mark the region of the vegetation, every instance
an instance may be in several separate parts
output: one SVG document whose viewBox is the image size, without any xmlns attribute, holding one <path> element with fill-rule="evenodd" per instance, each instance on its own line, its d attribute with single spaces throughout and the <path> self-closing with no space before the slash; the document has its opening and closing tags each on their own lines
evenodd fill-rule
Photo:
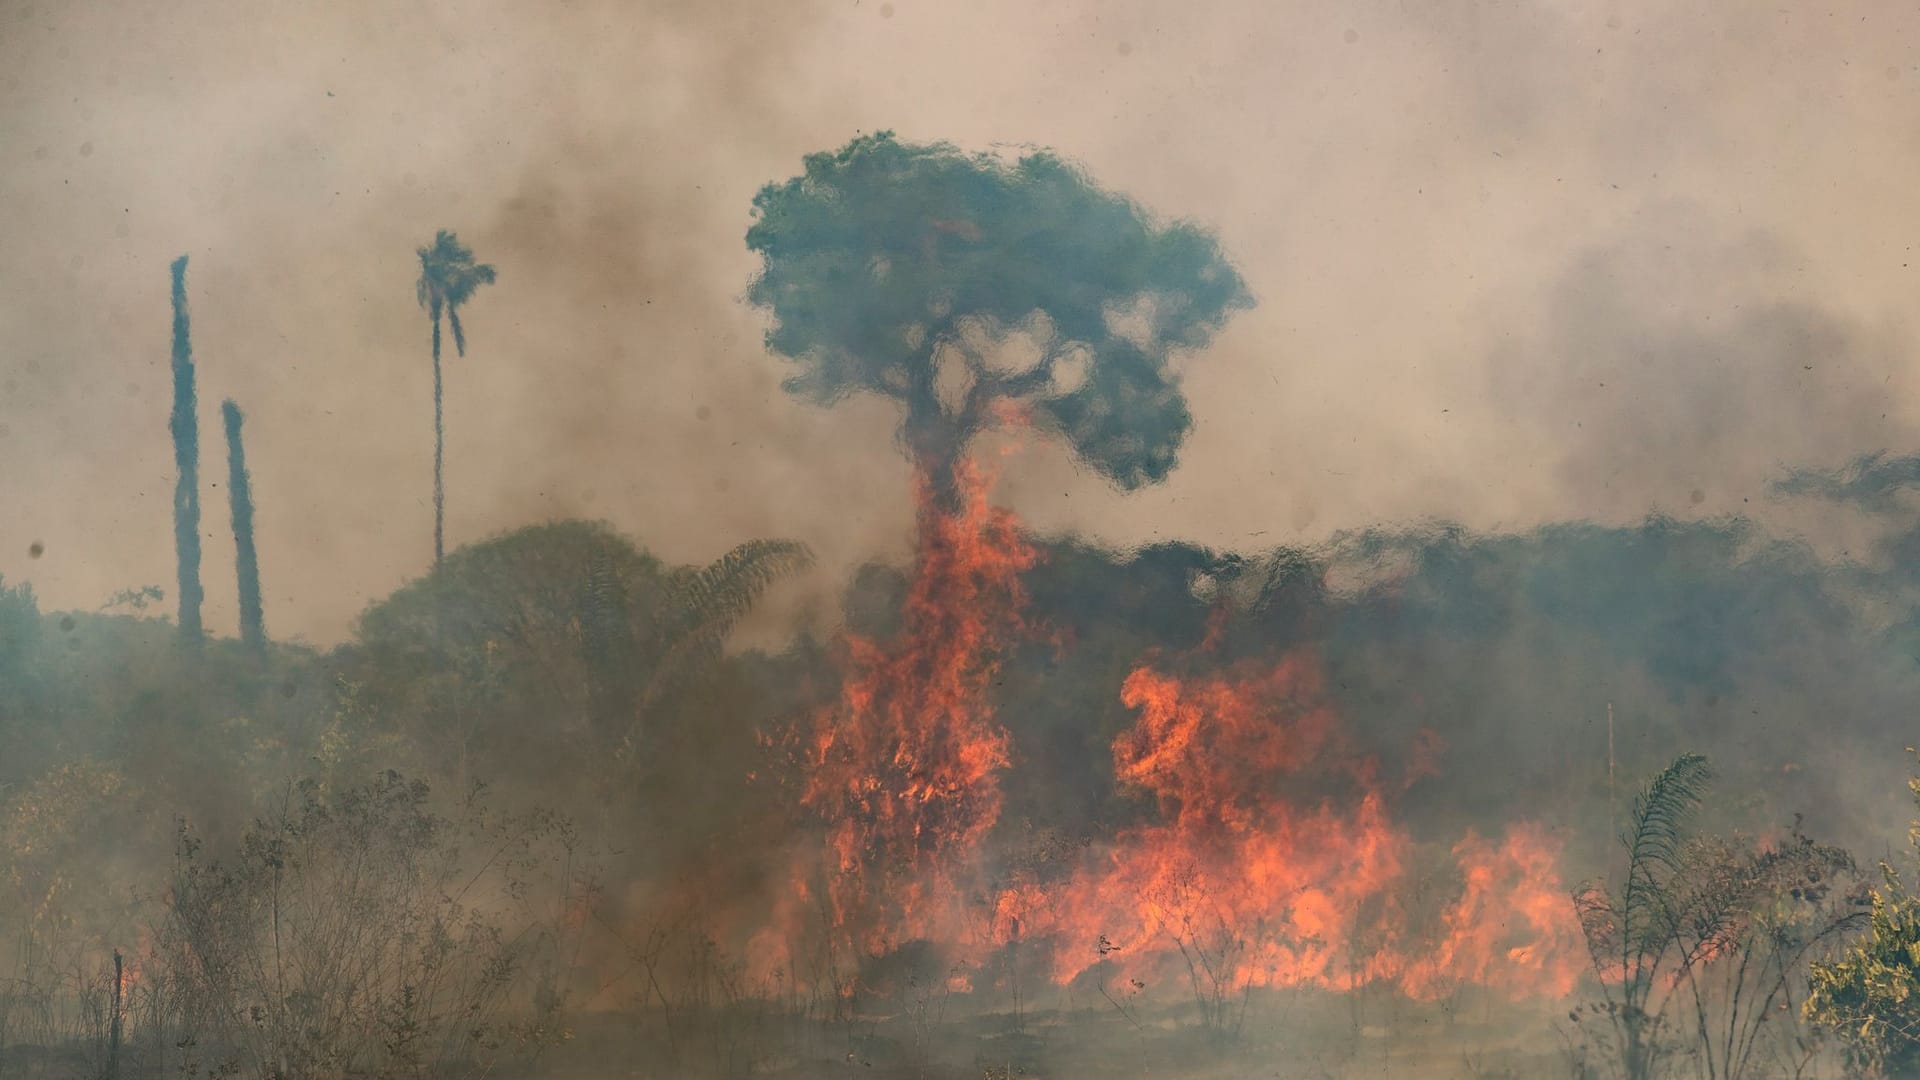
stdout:
<svg viewBox="0 0 1920 1080">
<path fill-rule="evenodd" d="M 458 356 L 464 357 L 465 337 L 459 314 L 460 307 L 470 300 L 479 286 L 495 282 L 494 267 L 476 263 L 472 251 L 460 243 L 454 233 L 440 229 L 432 244 L 417 249 L 422 271 L 415 287 L 418 304 L 428 312 L 432 327 L 432 344 L 435 452 L 433 501 L 435 513 L 434 558 L 436 565 L 444 558 L 444 493 L 443 470 L 444 448 L 443 385 L 441 355 L 442 315 L 451 326 Z"/>
<path fill-rule="evenodd" d="M 1850 1063 L 1874 1076 L 1906 1076 L 1920 1070 L 1920 900 L 1907 888 L 1900 873 L 1888 862 L 1880 863 L 1883 885 L 1870 891 L 1871 910 L 1868 928 L 1836 957 L 1813 965 L 1811 993 L 1804 1006 L 1806 1018 L 1844 1041 Z M 1909 832 L 1910 843 L 1920 854 L 1920 821 Z M 1920 778 L 1911 779 L 1908 787 L 1916 803 L 1920 805 Z"/>
<path fill-rule="evenodd" d="M 123 1076 L 144 1068 L 155 1048 L 183 1040 L 185 985 L 157 979 L 185 916 L 160 901 L 197 894 L 211 903 L 257 904 L 270 839 L 340 812 L 340 802 L 399 768 L 448 794 L 496 780 L 492 801 L 525 808 L 546 800 L 588 826 L 566 843 L 622 889 L 595 896 L 591 976 L 563 989 L 574 1011 L 631 1010 L 649 1053 L 684 1062 L 685 1076 L 775 1073 L 777 1062 L 848 1053 L 881 1063 L 892 1053 L 834 994 L 811 998 L 802 985 L 860 985 L 869 1009 L 897 1008 L 917 1025 L 901 1054 L 928 1065 L 951 1059 L 973 1000 L 948 990 L 951 970 L 992 978 L 994 957 L 931 957 L 897 987 L 831 956 L 817 972 L 753 970 L 711 924 L 704 899 L 756 889 L 756 876 L 777 863 L 784 829 L 776 791 L 746 774 L 772 768 L 757 733 L 832 692 L 832 657 L 804 639 L 783 655 L 727 654 L 725 630 L 773 582 L 806 564 L 795 544 L 752 544 L 706 567 L 672 567 L 602 524 L 559 522 L 516 531 L 451 553 L 439 569 L 376 605 L 360 620 L 354 639 L 326 654 L 271 643 L 262 659 L 241 642 L 210 640 L 191 683 L 172 646 L 172 627 L 123 604 L 127 614 L 41 613 L 25 587 L 0 588 L 0 798 L 15 823 L 0 864 L 12 876 L 3 925 L 12 958 L 5 999 L 10 1045 L 67 1046 L 75 1069 L 107 1060 L 111 1029 L 111 953 L 118 949 L 140 980 L 129 984 L 123 1008 Z M 1830 1074 L 1842 1032 L 1812 1010 L 1798 1023 L 1812 962 L 1864 920 L 1844 854 L 1787 830 L 1765 841 L 1705 827 L 1709 820 L 1752 821 L 1781 803 L 1709 802 L 1704 763 L 1687 757 L 1650 782 L 1610 863 L 1610 881 L 1583 892 L 1594 972 L 1568 1048 L 1592 1075 L 1763 1077 Z M 1369 600 L 1330 596 L 1285 599 L 1287 586 L 1251 588 L 1270 573 L 1165 548 L 1132 559 L 1055 544 L 1028 575 L 1055 631 L 1075 644 L 1035 649 L 1011 663 L 997 692 L 1023 752 L 1008 784 L 1017 841 L 1029 829 L 1081 836 L 1140 811 L 1122 793 L 1079 780 L 1102 772 L 1080 758 L 1106 726 L 1127 720 L 1088 688 L 1147 647 L 1187 648 L 1206 633 L 1217 592 L 1195 588 L 1197 573 L 1263 596 L 1232 624 L 1231 649 L 1272 649 L 1282 640 L 1261 612 L 1291 604 L 1288 627 L 1339 624 L 1360 635 Z M 1139 987 L 1116 1008 L 1089 988 L 1087 1005 L 1112 1018 L 1130 1044 L 1152 1039 L 1169 994 L 1241 1035 L 1182 1053 L 1261 1055 L 1281 1003 L 1221 980 Z M 550 1045 L 514 1041 L 529 1022 L 538 977 L 498 1002 L 486 1053 L 516 1053 Z M 196 1023 L 196 1049 L 164 1051 L 170 1068 L 238 1059 L 214 1012 Z M 1556 774 L 1529 789 L 1525 773 L 1500 812 L 1552 813 Z M 880 620 L 894 594 L 885 573 L 864 574 L 850 606 Z M 391 819 L 463 821 L 464 803 L 389 805 Z M 165 822 L 192 821 L 193 858 L 170 864 Z M 1606 806 L 1603 770 L 1569 806 L 1578 823 Z M 1348 694 L 1339 700 L 1363 738 L 1379 705 Z M 1445 609 L 1404 590 L 1395 626 Z M 1328 638 L 1332 659 L 1349 665 L 1381 646 Z M 533 843 L 548 870 L 566 860 L 556 831 Z M 1046 1001 L 1025 1004 L 1023 1029 L 1045 1033 Z M 1884 939 L 1903 896 L 1882 888 Z M 180 893 L 187 867 L 200 867 L 202 893 Z M 560 935 L 548 907 L 535 933 Z M 690 890 L 664 909 L 647 896 Z"/>
<path fill-rule="evenodd" d="M 1310 989 L 1276 990 L 1247 977 L 1275 948 L 1318 943 L 1232 922 L 1197 880 L 1153 896 L 1180 965 L 1104 982 L 1143 942 L 1078 942 L 1103 965 L 1062 986 L 991 888 L 962 897 L 958 941 L 850 942 L 793 856 L 819 825 L 792 812 L 802 757 L 783 742 L 843 693 L 849 637 L 883 648 L 903 631 L 910 570 L 865 566 L 841 597 L 846 636 L 804 628 L 778 653 L 726 647 L 754 605 L 813 561 L 798 542 L 751 539 L 704 565 L 672 565 L 605 523 L 550 520 L 445 551 L 442 318 L 465 355 L 460 309 L 495 273 L 446 230 L 421 249 L 416 298 L 433 323 L 435 560 L 423 576 L 371 604 L 337 648 L 267 639 L 240 408 L 223 403 L 241 616 L 237 642 L 203 631 L 194 376 L 182 258 L 173 264 L 176 622 L 155 617 L 162 590 L 135 584 L 93 611 L 45 611 L 24 583 L 0 587 L 0 1077 L 421 1078 L 600 1074 L 611 1057 L 636 1074 L 699 1077 L 1178 1075 L 1446 1074 L 1543 1075 L 1552 1063 L 1543 1006 L 1438 979 L 1436 1003 L 1402 1000 L 1367 938 Z M 1063 881 L 1169 806 L 1114 782 L 1113 739 L 1137 718 L 1115 691 L 1144 656 L 1198 666 L 1311 652 L 1326 666 L 1323 739 L 1351 742 L 1351 764 L 1410 825 L 1391 860 L 1430 870 L 1461 830 L 1527 819 L 1566 841 L 1560 864 L 1602 871 L 1572 896 L 1590 967 L 1564 1029 L 1565 1066 L 1577 1077 L 1750 1079 L 1920 1070 L 1920 904 L 1891 867 L 1865 892 L 1848 851 L 1791 829 L 1742 831 L 1810 808 L 1851 843 L 1871 842 L 1882 816 L 1865 791 L 1920 685 L 1920 560 L 1836 567 L 1740 522 L 1654 519 L 1619 528 L 1577 522 L 1494 536 L 1449 526 L 1368 530 L 1315 549 L 1236 554 L 1173 541 L 1120 553 L 1074 538 L 1023 537 L 1040 555 L 1019 581 L 1036 635 L 1006 645 L 982 691 L 1008 738 L 986 850 L 1017 886 Z M 760 192 L 747 242 L 765 264 L 748 297 L 772 318 L 767 345 L 797 367 L 787 390 L 816 403 L 873 392 L 900 404 L 902 437 L 939 510 L 950 509 L 972 440 L 993 422 L 1026 422 L 1059 436 L 1088 467 L 1127 490 L 1166 478 L 1192 425 L 1173 362 L 1218 333 L 1249 291 L 1203 230 L 1159 221 L 1050 154 L 1005 161 L 879 135 L 807 159 L 804 174 Z M 1316 911 L 1320 932 L 1389 926 L 1414 941 L 1441 921 L 1439 870 L 1353 910 Z M 1794 494 L 1856 497 L 1891 515 L 1911 470 L 1878 460 L 1828 484 L 1796 473 Z M 1614 845 L 1611 741 L 1591 725 L 1618 705 L 1622 771 L 1651 774 Z M 901 755 L 850 778 L 848 804 L 865 813 L 886 769 L 932 800 L 925 761 Z M 1314 814 L 1337 815 L 1339 776 L 1285 776 Z M 1920 523 L 1888 520 L 1889 552 L 1910 551 Z M 555 1061 L 592 1034 L 603 1055 Z M 1491 910 L 1500 927 L 1537 913 Z"/>
<path fill-rule="evenodd" d="M 182 255 L 171 264 L 173 321 L 171 365 L 173 384 L 173 399 L 169 429 L 172 437 L 176 470 L 173 517 L 178 574 L 178 628 L 183 639 L 196 643 L 203 635 L 201 612 L 203 593 L 200 574 L 200 562 L 197 401 L 185 283 L 187 256 Z"/>
<path fill-rule="evenodd" d="M 1626 869 L 1616 888 L 1590 881 L 1574 893 L 1574 902 L 1593 964 L 1597 999 L 1571 1019 L 1602 1024 L 1612 1039 L 1574 1047 L 1575 1064 L 1581 1071 L 1603 1059 L 1613 1074 L 1632 1080 L 1672 1075 L 1682 1064 L 1710 1080 L 1765 1076 L 1802 1076 L 1821 1050 L 1812 1033 L 1795 1025 L 1797 1003 L 1806 1000 L 1807 962 L 1859 923 L 1859 894 L 1836 889 L 1853 874 L 1853 858 L 1844 850 L 1815 843 L 1795 829 L 1783 840 L 1762 845 L 1741 837 L 1695 836 L 1691 825 L 1712 776 L 1705 757 L 1686 753 L 1652 778 L 1636 797 L 1621 841 Z"/>
<path fill-rule="evenodd" d="M 303 782 L 244 834 L 229 861 L 207 859 L 200 836 L 184 827 L 154 951 L 170 1000 L 170 1015 L 156 1018 L 182 1053 L 181 1072 L 285 1077 L 384 1076 L 483 1076 L 525 1059 L 564 1034 L 556 1019 L 564 997 L 558 974 L 574 955 L 566 915 L 591 897 L 592 881 L 574 861 L 578 848 L 566 823 L 542 816 L 503 819 L 489 812 L 476 791 L 450 820 L 432 812 L 427 785 L 388 773 L 369 783 L 338 791 Z"/>
<path fill-rule="evenodd" d="M 247 467 L 242 434 L 243 415 L 238 406 L 230 398 L 221 405 L 228 452 L 230 513 L 236 548 L 236 570 L 240 636 L 243 642 L 256 650 L 264 650 L 266 642 L 258 557 L 254 529 L 254 509 L 250 474 Z"/>
<path fill-rule="evenodd" d="M 456 777 L 526 775 L 538 786 L 562 774 L 590 779 L 600 800 L 620 798 L 633 787 L 662 733 L 648 731 L 677 692 L 711 675 L 730 631 L 766 589 L 812 560 L 804 546 L 783 540 L 745 543 L 706 567 L 668 567 L 602 524 L 558 522 L 518 530 L 454 552 L 436 571 L 369 609 L 360 620 L 357 643 L 343 656 L 343 675 L 359 685 L 358 703 L 395 723 L 438 764 L 452 763 Z"/>
<path fill-rule="evenodd" d="M 760 191 L 746 244 L 765 261 L 748 297 L 773 315 L 767 346 L 800 366 L 785 388 L 807 400 L 827 404 L 853 393 L 875 393 L 902 403 L 902 441 L 946 505 L 969 440 L 986 425 L 1015 414 L 1062 437 L 1083 462 L 1128 490 L 1166 478 L 1192 421 L 1168 362 L 1174 351 L 1201 349 L 1234 310 L 1251 303 L 1243 284 L 1209 235 L 1191 224 L 1159 225 L 1131 201 L 1100 189 L 1070 164 L 1043 152 L 1010 164 L 943 145 L 913 146 L 882 132 L 807 158 L 804 174 Z"/>
</svg>

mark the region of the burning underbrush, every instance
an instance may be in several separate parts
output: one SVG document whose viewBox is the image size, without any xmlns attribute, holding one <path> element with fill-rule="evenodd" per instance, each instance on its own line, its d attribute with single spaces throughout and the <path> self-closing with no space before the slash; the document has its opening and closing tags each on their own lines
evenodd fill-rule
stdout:
<svg viewBox="0 0 1920 1080">
<path fill-rule="evenodd" d="M 845 641 L 840 693 L 780 741 L 797 784 L 791 800 L 808 824 L 745 951 L 750 980 L 826 981 L 851 1009 L 862 993 L 886 995 L 907 977 L 995 1008 L 1052 991 L 1109 1003 L 1129 1017 L 1132 1003 L 1171 987 L 1198 1006 L 1205 1027 L 1233 1032 L 1256 988 L 1349 991 L 1377 985 L 1419 1000 L 1438 1000 L 1470 987 L 1513 999 L 1567 996 L 1587 961 L 1558 865 L 1559 843 L 1546 828 L 1518 821 L 1492 837 L 1469 832 L 1448 846 L 1419 841 L 1394 815 L 1394 798 L 1445 751 L 1437 736 L 1425 731 L 1403 775 L 1385 776 L 1377 756 L 1343 729 L 1311 653 L 1221 663 L 1210 646 L 1185 656 L 1148 655 L 1114 689 L 1134 720 L 1110 745 L 1114 784 L 1140 807 L 1137 818 L 1073 840 L 1016 845 L 1003 825 L 1003 776 L 1019 761 L 1018 741 L 995 715 L 995 688 L 1008 650 L 1050 637 L 1027 613 L 1021 577 L 1039 558 L 1010 514 L 987 504 L 988 477 L 973 465 L 962 468 L 958 509 L 941 513 L 923 496 L 920 546 L 898 636 Z"/>
<path fill-rule="evenodd" d="M 0 1015 L 33 1046 L 125 1063 L 127 1078 L 183 1063 L 412 1060 L 419 1008 L 445 1076 L 512 1061 L 519 1075 L 602 1075 L 615 1059 L 642 1076 L 977 1080 L 982 1077 L 1449 1075 L 1658 1075 L 1697 1064 L 1725 1076 L 1790 1075 L 1841 1053 L 1800 1017 L 1811 979 L 1867 917 L 1850 858 L 1799 833 L 1697 835 L 1686 822 L 1704 787 L 1705 760 L 1687 756 L 1615 806 L 1606 760 L 1564 804 L 1522 784 L 1499 799 L 1560 815 L 1550 824 L 1478 797 L 1530 754 L 1493 755 L 1466 710 L 1422 703 L 1420 673 L 1399 697 L 1373 695 L 1393 665 L 1356 666 L 1323 621 L 1290 638 L 1259 627 L 1297 616 L 1215 603 L 1186 576 L 1154 569 L 1156 589 L 1120 589 L 1091 615 L 1060 596 L 1084 588 L 1066 545 L 1043 546 L 986 498 L 990 477 L 968 465 L 951 487 L 924 479 L 919 552 L 884 607 L 894 625 L 728 666 L 786 694 L 728 713 L 732 680 L 701 687 L 669 741 L 630 761 L 605 752 L 566 776 L 602 779 L 550 814 L 504 797 L 498 816 L 443 769 L 430 790 L 385 772 L 371 789 L 352 779 L 398 741 L 344 742 L 310 782 L 255 793 L 252 829 L 207 827 L 167 865 L 129 856 L 168 847 L 146 808 L 172 805 L 102 768 L 67 769 L 12 802 L 0 826 L 22 912 L 94 901 L 101 915 L 28 923 L 34 954 L 0 1000 Z M 126 840 L 117 878 L 67 879 L 87 834 Z M 1176 594 L 1189 604 L 1176 627 L 1112 628 Z M 1831 967 L 1828 1015 L 1846 1019 L 1846 967 Z M 118 881 L 147 884 L 146 899 L 105 910 Z M 1624 824 L 1621 849 L 1596 854 L 1596 824 Z M 622 790 L 635 802 L 602 809 L 589 801 Z M 350 960 L 369 974 L 339 982 L 331 973 Z"/>
</svg>

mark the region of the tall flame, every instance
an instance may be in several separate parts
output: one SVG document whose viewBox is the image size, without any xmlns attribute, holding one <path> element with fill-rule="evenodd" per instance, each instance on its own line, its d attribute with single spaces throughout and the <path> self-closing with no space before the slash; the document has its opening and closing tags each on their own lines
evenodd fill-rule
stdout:
<svg viewBox="0 0 1920 1080">
<path fill-rule="evenodd" d="M 846 643 L 848 671 L 838 701 L 815 717 L 802 805 L 827 820 L 832 863 L 827 891 L 837 923 L 858 933 L 858 943 L 874 954 L 913 937 L 936 937 L 962 915 L 953 909 L 968 883 L 960 880 L 1000 815 L 1003 799 L 998 775 L 1009 763 L 1010 737 L 991 712 L 989 691 L 1000 668 L 1002 639 L 1023 629 L 1021 573 L 1035 565 L 1038 552 L 1021 538 L 1014 517 L 986 503 L 987 478 L 977 465 L 966 463 L 958 475 L 962 504 L 957 514 L 934 511 L 929 477 L 919 475 L 920 543 L 901 634 L 889 643 L 853 638 Z"/>
</svg>

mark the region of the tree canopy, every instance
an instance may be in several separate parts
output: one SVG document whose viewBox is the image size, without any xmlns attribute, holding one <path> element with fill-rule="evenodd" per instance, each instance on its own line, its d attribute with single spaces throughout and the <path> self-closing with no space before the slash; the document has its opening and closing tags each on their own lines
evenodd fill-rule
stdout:
<svg viewBox="0 0 1920 1080">
<path fill-rule="evenodd" d="M 760 191 L 747 243 L 765 262 L 748 298 L 774 316 L 766 345 L 799 365 L 786 390 L 822 405 L 859 392 L 882 394 L 907 406 L 903 437 L 915 460 L 932 469 L 952 466 L 968 439 L 1010 402 L 1066 440 L 1080 460 L 1127 490 L 1158 481 L 1171 471 L 1192 420 L 1168 361 L 1175 352 L 1203 347 L 1234 310 L 1251 305 L 1246 287 L 1208 232 L 1187 222 L 1160 224 L 1128 198 L 1103 190 L 1078 168 L 1049 153 L 1032 153 L 1011 162 L 941 144 L 913 146 L 883 131 L 806 159 L 804 174 Z"/>
<path fill-rule="evenodd" d="M 455 551 L 438 568 L 370 608 L 359 619 L 350 669 L 368 705 L 392 716 L 412 719 L 448 738 L 470 740 L 490 765 L 509 761 L 528 771 L 546 749 L 586 752 L 604 766 L 631 756 L 643 715 L 680 684 L 711 668 L 730 632 L 771 585 L 811 564 L 812 554 L 800 543 L 782 540 L 749 540 L 705 567 L 667 565 L 599 522 L 561 521 L 525 527 Z"/>
<path fill-rule="evenodd" d="M 421 263 L 421 274 L 416 284 L 417 301 L 436 323 L 445 309 L 454 335 L 457 353 L 464 357 L 464 331 L 459 318 L 459 308 L 469 300 L 480 285 L 496 281 L 496 270 L 490 265 L 476 263 L 473 253 L 449 230 L 439 230 L 433 243 L 416 250 Z"/>
</svg>

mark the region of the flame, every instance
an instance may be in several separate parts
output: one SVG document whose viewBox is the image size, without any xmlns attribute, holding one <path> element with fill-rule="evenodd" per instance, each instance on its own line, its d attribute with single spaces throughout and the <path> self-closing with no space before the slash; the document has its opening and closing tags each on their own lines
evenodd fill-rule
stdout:
<svg viewBox="0 0 1920 1080">
<path fill-rule="evenodd" d="M 123 998 L 130 997 L 133 991 L 142 983 L 144 976 L 144 966 L 137 955 L 123 958 L 123 965 L 120 975 L 119 995 Z"/>
<path fill-rule="evenodd" d="M 1317 702 L 1317 677 L 1309 664 L 1293 658 L 1263 672 L 1248 669 L 1185 680 L 1148 667 L 1137 668 L 1122 685 L 1122 701 L 1139 713 L 1135 726 L 1114 740 L 1114 773 L 1123 786 L 1153 797 L 1159 820 L 1122 831 L 1102 860 L 1072 877 L 1051 906 L 1057 943 L 1054 976 L 1065 983 L 1116 954 L 1129 974 L 1173 953 L 1199 962 L 1211 980 L 1235 986 L 1278 984 L 1349 985 L 1355 975 L 1341 962 L 1350 914 L 1400 874 L 1408 843 L 1390 827 L 1370 762 L 1344 746 L 1331 711 Z M 1330 778 L 1349 798 L 1336 800 L 1332 791 L 1298 804 L 1279 795 L 1283 784 L 1317 785 Z"/>
<path fill-rule="evenodd" d="M 1537 826 L 1522 822 L 1510 827 L 1502 844 L 1494 845 L 1471 832 L 1452 849 L 1465 877 L 1465 891 L 1444 915 L 1445 935 L 1429 954 L 1412 963 L 1400 978 L 1404 989 L 1415 998 L 1437 998 L 1460 982 L 1500 987 L 1516 998 L 1532 995 L 1564 997 L 1571 993 L 1580 972 L 1578 961 L 1582 944 L 1557 872 L 1558 845 Z"/>
<path fill-rule="evenodd" d="M 999 774 L 1009 764 L 1010 737 L 991 712 L 988 692 L 1000 668 L 1001 641 L 1025 629 L 1020 574 L 1035 564 L 1038 552 L 1021 538 L 1014 517 L 987 504 L 988 476 L 969 461 L 957 471 L 961 505 L 955 514 L 934 510 L 930 476 L 919 474 L 920 542 L 902 633 L 889 643 L 853 638 L 846 642 L 847 672 L 838 701 L 815 717 L 802 805 L 828 822 L 831 858 L 826 893 L 837 926 L 857 933 L 857 944 L 875 954 L 912 937 L 938 937 L 963 916 L 954 905 L 969 883 L 962 880 L 1003 809 Z"/>
<path fill-rule="evenodd" d="M 1299 655 L 1267 667 L 1245 664 L 1223 673 L 1181 678 L 1146 666 L 1133 671 L 1121 693 L 1139 720 L 1113 744 L 1116 778 L 1155 801 L 1159 820 L 1121 832 L 1101 865 L 1074 876 L 1051 906 L 1058 940 L 1055 977 L 1064 983 L 1117 954 L 1128 977 L 1177 960 L 1219 989 L 1306 985 L 1345 990 L 1379 979 L 1396 979 L 1412 997 L 1437 997 L 1461 983 L 1496 986 L 1514 996 L 1568 992 L 1578 974 L 1577 927 L 1556 869 L 1557 845 L 1535 826 L 1516 825 L 1498 845 L 1469 835 L 1452 850 L 1465 878 L 1464 891 L 1442 914 L 1439 940 L 1422 940 L 1407 927 L 1413 840 L 1392 820 L 1375 761 L 1346 740 L 1323 696 L 1318 667 Z M 1424 734 L 1414 749 L 1415 769 L 1432 769 L 1433 738 Z"/>
<path fill-rule="evenodd" d="M 155 953 L 151 929 L 142 926 L 137 932 L 137 944 L 130 950 L 124 953 L 115 948 L 112 955 L 120 961 L 118 995 L 123 1001 L 130 998 L 146 979 L 146 961 Z"/>
<path fill-rule="evenodd" d="M 992 713 L 992 693 L 1008 643 L 1031 635 L 1021 577 L 1039 558 L 1011 514 L 987 505 L 988 476 L 971 462 L 958 471 L 959 509 L 936 510 L 929 476 L 919 474 L 920 539 L 901 632 L 891 640 L 847 639 L 841 692 L 801 728 L 802 809 L 821 825 L 824 845 L 796 849 L 787 891 L 749 947 L 759 965 L 795 970 L 793 949 L 805 923 L 820 916 L 835 947 L 877 956 L 917 939 L 978 959 L 1014 944 L 1038 949 L 1053 980 L 1177 978 L 1220 998 L 1256 986 L 1346 989 L 1389 980 L 1415 998 L 1436 998 L 1471 984 L 1519 997 L 1568 994 L 1581 971 L 1578 925 L 1558 871 L 1559 843 L 1537 825 L 1516 823 L 1495 840 L 1470 833 L 1452 846 L 1447 870 L 1436 876 L 1414 872 L 1427 850 L 1392 818 L 1391 799 L 1439 767 L 1445 742 L 1424 728 L 1409 749 L 1410 766 L 1397 782 L 1383 782 L 1377 760 L 1348 737 L 1325 693 L 1318 661 L 1306 654 L 1206 671 L 1203 663 L 1228 631 L 1217 619 L 1197 655 L 1174 664 L 1155 658 L 1131 671 L 1118 692 L 1136 719 L 1110 746 L 1116 783 L 1144 804 L 1141 819 L 1047 870 L 998 871 L 990 840 L 1003 810 L 1001 775 L 1012 761 L 1012 737 Z M 1432 879 L 1452 883 L 1438 901 L 1416 902 Z M 967 993 L 972 979 L 956 975 L 948 988 Z"/>
</svg>

